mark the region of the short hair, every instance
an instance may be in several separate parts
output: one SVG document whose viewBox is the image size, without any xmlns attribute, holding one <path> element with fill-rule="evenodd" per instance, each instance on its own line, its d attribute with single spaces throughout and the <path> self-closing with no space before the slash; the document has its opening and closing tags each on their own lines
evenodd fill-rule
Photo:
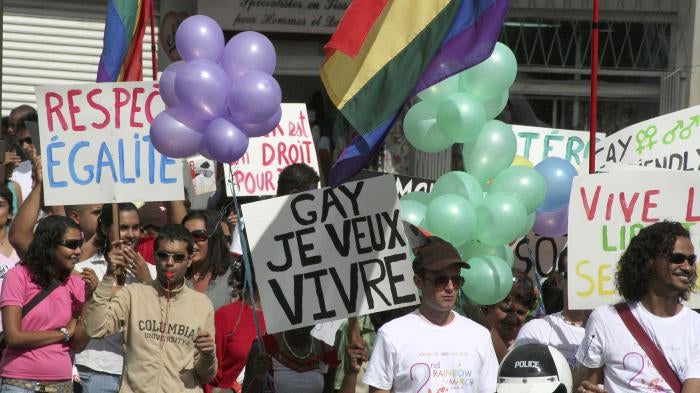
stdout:
<svg viewBox="0 0 700 393">
<path fill-rule="evenodd" d="M 650 279 L 654 273 L 654 264 L 658 259 L 667 257 L 672 253 L 677 237 L 690 238 L 690 233 L 679 222 L 669 221 L 661 221 L 644 228 L 630 241 L 629 245 L 619 260 L 616 276 L 616 286 L 621 296 L 627 301 L 639 301 L 647 293 Z M 695 276 L 693 276 L 688 291 L 679 294 L 680 298 L 687 300 L 690 292 L 695 289 Z"/>
<path fill-rule="evenodd" d="M 549 315 L 563 310 L 564 304 L 564 295 L 563 290 L 558 287 L 556 277 L 559 273 L 555 272 L 543 282 L 541 286 L 542 291 L 542 300 L 546 314 Z"/>
<path fill-rule="evenodd" d="M 95 241 L 96 247 L 106 254 L 110 248 L 109 236 L 108 232 L 104 232 L 102 228 L 109 228 L 114 222 L 114 218 L 112 212 L 112 203 L 103 204 L 100 214 L 98 218 Z M 138 209 L 132 202 L 125 202 L 123 203 L 118 203 L 117 205 L 119 213 L 126 211 L 135 211 L 139 215 Z M 72 205 L 71 209 L 77 206 L 80 207 L 85 205 Z M 69 215 L 69 209 L 66 209 L 66 215 Z"/>
<path fill-rule="evenodd" d="M 534 310 L 537 305 L 537 293 L 532 280 L 526 273 L 518 269 L 512 268 L 513 280 L 513 285 L 510 294 L 510 298 L 523 305 L 529 310 Z"/>
<path fill-rule="evenodd" d="M 32 107 L 26 104 L 22 104 L 11 111 L 10 114 L 14 113 L 18 113 L 18 119 L 15 125 L 18 129 L 25 127 L 25 121 L 38 121 L 38 115 L 36 110 Z M 9 126 L 9 119 L 8 124 Z"/>
<path fill-rule="evenodd" d="M 43 218 L 39 223 L 35 231 L 33 238 L 23 259 L 23 263 L 29 271 L 31 281 L 42 288 L 47 288 L 51 281 L 55 276 L 60 282 L 64 282 L 70 275 L 70 270 L 59 271 L 55 271 L 55 249 L 62 240 L 65 234 L 70 227 L 80 231 L 79 226 L 72 220 L 64 216 L 54 215 Z"/>
<path fill-rule="evenodd" d="M 187 252 L 191 255 L 193 251 L 194 245 L 192 238 L 189 232 L 183 225 L 179 224 L 167 224 L 162 228 L 158 231 L 157 236 L 154 243 L 154 253 L 159 250 L 159 244 L 161 240 L 170 241 L 184 241 L 187 245 Z"/>
<path fill-rule="evenodd" d="M 277 191 L 277 196 L 288 195 L 317 188 L 317 185 L 320 179 L 315 170 L 308 165 L 303 163 L 296 163 L 290 165 L 283 169 L 278 178 Z"/>
</svg>

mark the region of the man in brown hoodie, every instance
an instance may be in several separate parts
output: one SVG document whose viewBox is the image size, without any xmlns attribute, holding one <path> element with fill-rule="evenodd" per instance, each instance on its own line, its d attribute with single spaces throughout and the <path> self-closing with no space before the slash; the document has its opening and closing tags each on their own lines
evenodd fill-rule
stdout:
<svg viewBox="0 0 700 393">
<path fill-rule="evenodd" d="M 124 263 L 117 250 L 108 255 L 109 269 L 89 301 L 85 324 L 87 334 L 94 338 L 100 338 L 114 333 L 124 328 L 125 355 L 120 392 L 202 392 L 201 386 L 213 378 L 217 370 L 214 339 L 214 311 L 211 303 L 206 296 L 186 287 L 184 283 L 185 272 L 189 266 L 193 245 L 189 232 L 181 225 L 169 224 L 159 231 L 154 245 L 157 273 L 157 279 L 145 284 L 133 284 L 113 293 L 116 281 L 112 273 L 118 265 Z"/>
</svg>

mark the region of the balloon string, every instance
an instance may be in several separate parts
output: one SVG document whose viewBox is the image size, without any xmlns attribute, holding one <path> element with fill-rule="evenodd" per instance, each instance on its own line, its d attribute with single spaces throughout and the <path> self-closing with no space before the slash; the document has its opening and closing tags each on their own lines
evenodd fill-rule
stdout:
<svg viewBox="0 0 700 393">
<path fill-rule="evenodd" d="M 533 268 L 535 277 L 534 284 L 537 291 L 537 306 L 532 314 L 535 318 L 539 314 L 543 314 L 545 313 L 543 301 L 542 296 L 542 288 L 540 282 L 540 276 L 537 270 L 537 265 L 530 246 L 530 241 L 526 238 L 527 249 L 528 253 L 528 257 L 530 261 Z"/>
<path fill-rule="evenodd" d="M 236 226 L 241 244 L 241 250 L 245 273 L 244 284 L 244 294 L 246 286 L 249 290 L 251 307 L 253 311 L 253 319 L 255 327 L 258 347 L 261 352 L 265 352 L 264 344 L 262 338 L 262 334 L 258 317 L 257 310 L 253 293 L 254 289 L 251 270 L 251 261 L 250 252 L 246 237 L 244 233 L 245 227 L 245 220 L 241 213 L 240 206 L 237 200 L 235 178 L 233 172 L 233 166 L 229 165 L 229 172 L 231 183 L 232 202 L 236 212 L 238 225 Z"/>
</svg>

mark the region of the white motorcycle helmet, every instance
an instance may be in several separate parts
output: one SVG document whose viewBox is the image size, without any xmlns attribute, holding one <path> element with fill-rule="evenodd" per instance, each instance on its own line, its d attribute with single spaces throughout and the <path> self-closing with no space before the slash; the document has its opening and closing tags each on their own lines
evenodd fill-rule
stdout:
<svg viewBox="0 0 700 393">
<path fill-rule="evenodd" d="M 558 350 L 553 347 L 542 344 L 525 344 L 512 349 L 503 360 L 499 368 L 498 376 L 497 393 L 572 393 L 572 375 L 567 360 Z"/>
</svg>

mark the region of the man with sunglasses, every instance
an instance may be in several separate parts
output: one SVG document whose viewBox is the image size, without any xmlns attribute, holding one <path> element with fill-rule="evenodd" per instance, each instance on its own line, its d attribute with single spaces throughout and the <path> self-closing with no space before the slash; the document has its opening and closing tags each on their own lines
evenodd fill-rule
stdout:
<svg viewBox="0 0 700 393">
<path fill-rule="evenodd" d="M 87 334 L 94 338 L 112 334 L 123 328 L 125 353 L 120 392 L 202 392 L 201 386 L 210 381 L 215 375 L 217 368 L 214 339 L 214 312 L 211 301 L 204 295 L 185 286 L 185 273 L 191 262 L 193 242 L 189 232 L 182 225 L 168 224 L 159 231 L 154 244 L 154 253 L 156 260 L 157 279 L 145 284 L 134 283 L 115 293 L 111 289 L 117 284 L 113 274 L 106 274 L 88 302 L 88 310 L 85 320 Z"/>
<path fill-rule="evenodd" d="M 695 288 L 697 278 L 696 257 L 689 233 L 680 223 L 665 221 L 656 223 L 641 230 L 632 240 L 619 261 L 616 282 L 617 288 L 624 301 L 615 307 L 608 305 L 597 307 L 589 317 L 583 341 L 577 353 L 578 362 L 584 367 L 585 378 L 576 392 L 603 392 L 614 393 L 636 391 L 700 393 L 700 315 L 681 303 Z M 638 337 L 648 336 L 650 342 L 649 351 L 645 351 L 627 326 L 633 326 L 635 320 L 640 326 Z M 665 362 L 668 366 L 668 374 L 661 371 Z M 682 387 L 674 391 L 671 386 L 675 383 Z M 626 324 L 622 318 L 627 316 L 631 317 Z"/>
<path fill-rule="evenodd" d="M 416 250 L 416 256 L 413 263 L 414 282 L 422 294 L 420 306 L 416 311 L 387 323 L 380 328 L 363 382 L 370 386 L 370 393 L 377 392 L 405 393 L 418 391 L 484 393 L 493 393 L 496 389 L 498 365 L 489 332 L 486 328 L 456 313 L 452 310 L 464 280 L 460 274 L 462 268 L 469 268 L 452 245 L 437 237 L 428 237 L 426 245 Z"/>
</svg>

